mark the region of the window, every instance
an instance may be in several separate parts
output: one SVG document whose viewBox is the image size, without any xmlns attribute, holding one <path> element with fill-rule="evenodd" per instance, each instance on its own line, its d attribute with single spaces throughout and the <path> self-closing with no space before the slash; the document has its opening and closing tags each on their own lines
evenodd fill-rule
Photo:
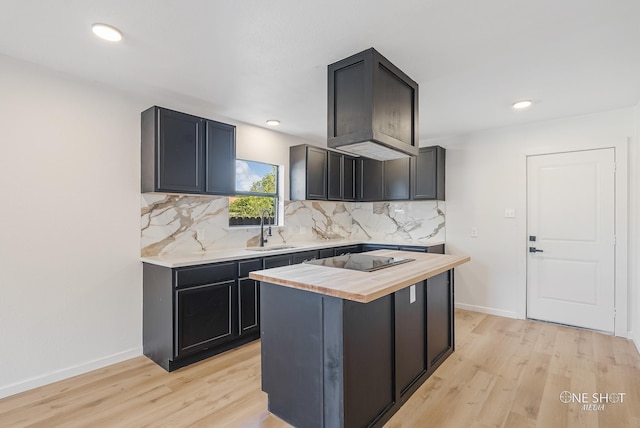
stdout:
<svg viewBox="0 0 640 428">
<path fill-rule="evenodd" d="M 245 160 L 236 159 L 236 196 L 230 198 L 229 209 L 229 226 L 259 225 L 262 213 L 267 210 L 270 216 L 264 220 L 270 224 L 277 224 L 278 200 L 278 181 L 279 173 L 277 165 Z"/>
</svg>

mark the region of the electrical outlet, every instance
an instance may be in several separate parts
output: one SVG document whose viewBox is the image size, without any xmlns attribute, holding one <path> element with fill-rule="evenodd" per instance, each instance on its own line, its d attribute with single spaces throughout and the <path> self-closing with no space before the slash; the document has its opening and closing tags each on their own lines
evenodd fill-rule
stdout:
<svg viewBox="0 0 640 428">
<path fill-rule="evenodd" d="M 471 230 L 471 237 L 477 237 L 478 235 L 477 229 L 476 227 L 472 227 Z"/>
<path fill-rule="evenodd" d="M 511 208 L 505 208 L 504 215 L 505 218 L 516 218 L 515 209 Z"/>
</svg>

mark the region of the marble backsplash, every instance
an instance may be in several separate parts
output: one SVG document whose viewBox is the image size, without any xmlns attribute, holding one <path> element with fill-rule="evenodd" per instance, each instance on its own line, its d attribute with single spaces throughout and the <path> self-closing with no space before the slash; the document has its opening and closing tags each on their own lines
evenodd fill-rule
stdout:
<svg viewBox="0 0 640 428">
<path fill-rule="evenodd" d="M 269 238 L 269 245 L 273 245 L 330 240 L 341 241 L 364 241 L 398 243 L 413 245 L 427 245 L 445 241 L 445 201 L 376 202 L 284 201 L 284 225 L 272 227 L 273 236 Z M 241 248 L 258 245 L 259 227 L 228 227 L 229 198 L 223 197 L 146 193 L 141 195 L 141 256 L 191 254 L 227 248 Z"/>
</svg>

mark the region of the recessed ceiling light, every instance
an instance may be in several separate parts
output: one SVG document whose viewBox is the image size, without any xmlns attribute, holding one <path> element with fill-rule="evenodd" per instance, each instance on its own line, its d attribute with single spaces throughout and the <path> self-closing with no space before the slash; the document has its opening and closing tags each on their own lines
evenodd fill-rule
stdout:
<svg viewBox="0 0 640 428">
<path fill-rule="evenodd" d="M 116 28 L 112 26 L 105 24 L 100 23 L 96 23 L 92 25 L 92 30 L 94 34 L 103 39 L 109 41 L 116 42 L 122 40 L 122 33 Z"/>
<path fill-rule="evenodd" d="M 281 123 L 279 122 L 281 121 L 272 119 L 273 120 L 268 120 L 266 121 L 267 125 L 272 126 L 277 126 Z"/>
<path fill-rule="evenodd" d="M 523 100 L 515 102 L 513 105 L 512 105 L 514 109 L 524 109 L 529 107 L 532 105 L 532 101 L 528 100 Z"/>
</svg>

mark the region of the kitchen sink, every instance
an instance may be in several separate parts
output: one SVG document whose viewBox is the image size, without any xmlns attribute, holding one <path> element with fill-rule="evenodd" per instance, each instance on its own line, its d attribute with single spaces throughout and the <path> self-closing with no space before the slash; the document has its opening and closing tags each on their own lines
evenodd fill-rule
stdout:
<svg viewBox="0 0 640 428">
<path fill-rule="evenodd" d="M 285 245 L 279 245 L 281 246 L 261 247 L 250 247 L 246 248 L 247 250 L 252 251 L 258 251 L 262 252 L 269 251 L 281 250 L 285 249 L 296 248 L 295 246 Z"/>
</svg>

